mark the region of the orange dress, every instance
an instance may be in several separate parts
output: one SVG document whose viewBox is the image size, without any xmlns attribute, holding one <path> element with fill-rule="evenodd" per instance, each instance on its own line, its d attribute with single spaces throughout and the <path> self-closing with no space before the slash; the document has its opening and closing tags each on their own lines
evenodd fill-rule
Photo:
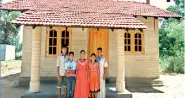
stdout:
<svg viewBox="0 0 185 98">
<path fill-rule="evenodd" d="M 93 92 L 98 92 L 100 90 L 100 86 L 99 73 L 99 66 L 97 62 L 93 65 L 92 63 L 89 64 L 90 78 L 90 91 Z"/>
<path fill-rule="evenodd" d="M 88 98 L 90 96 L 89 87 L 88 72 L 88 62 L 89 61 L 85 60 L 83 62 L 79 60 L 77 60 L 77 71 L 76 69 L 77 74 L 75 88 L 74 98 Z"/>
</svg>

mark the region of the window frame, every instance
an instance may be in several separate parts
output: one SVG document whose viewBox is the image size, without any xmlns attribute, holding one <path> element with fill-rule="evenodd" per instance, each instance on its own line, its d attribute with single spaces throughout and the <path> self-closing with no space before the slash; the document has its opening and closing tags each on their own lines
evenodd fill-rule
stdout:
<svg viewBox="0 0 185 98">
<path fill-rule="evenodd" d="M 128 38 L 124 38 L 124 40 L 124 41 L 128 41 L 130 39 L 130 44 L 129 44 L 127 43 L 129 42 L 125 43 L 125 47 L 123 48 L 126 48 L 127 46 L 127 50 L 128 50 L 129 45 L 130 46 L 130 50 L 132 50 L 131 47 L 132 49 L 131 41 L 131 34 L 128 32 L 126 32 L 124 33 L 124 37 L 125 37 L 125 34 L 128 33 L 130 36 L 130 38 L 127 36 L 129 35 L 126 35 Z M 125 51 L 125 52 L 129 52 L 131 51 Z"/>
<path fill-rule="evenodd" d="M 130 34 L 131 38 L 131 51 L 125 51 L 125 54 L 144 54 L 145 52 L 144 48 L 145 50 L 144 43 L 145 39 L 144 41 L 144 35 L 143 31 L 138 30 L 138 29 L 134 30 L 129 30 L 124 33 L 128 32 Z M 143 51 L 135 51 L 135 45 L 136 47 L 135 42 L 135 35 L 136 33 L 140 33 L 141 35 L 141 45 L 142 43 L 141 47 L 142 49 L 141 50 Z M 125 41 L 125 38 L 124 39 Z M 125 44 L 124 43 L 124 45 L 125 45 Z"/>
<path fill-rule="evenodd" d="M 53 54 L 49 54 L 49 49 L 51 47 L 53 48 L 53 47 L 56 47 L 56 54 L 57 54 L 57 43 L 59 42 L 57 41 L 57 36 L 58 36 L 58 34 L 57 31 L 53 29 L 50 30 L 47 32 L 48 35 L 47 35 L 47 50 L 46 49 L 48 56 L 53 56 Z M 50 43 L 50 37 L 52 40 L 53 41 L 53 39 L 56 39 L 56 45 L 52 45 L 51 46 L 49 44 Z M 50 31 L 54 32 L 54 31 L 56 31 L 57 35 L 56 37 L 53 35 L 53 37 L 50 36 Z M 53 42 L 52 43 L 53 44 Z M 54 34 L 54 33 L 53 33 Z M 53 51 L 52 52 L 53 52 Z"/>
<path fill-rule="evenodd" d="M 171 0 L 166 0 L 166 2 L 171 2 Z"/>
<path fill-rule="evenodd" d="M 52 29 L 49 27 L 47 27 L 46 30 L 46 36 L 45 43 L 46 41 L 45 50 L 45 57 L 54 58 L 58 56 L 61 50 L 61 46 L 62 32 L 63 31 L 67 29 L 67 30 L 69 33 L 69 44 L 68 49 L 69 47 L 68 51 L 72 50 L 71 49 L 72 39 L 72 29 L 71 28 L 61 27 L 52 27 Z M 49 34 L 50 30 L 56 30 L 57 32 L 57 46 L 56 46 L 57 48 L 56 51 L 57 49 L 56 54 L 57 55 L 53 55 L 49 54 Z"/>
</svg>

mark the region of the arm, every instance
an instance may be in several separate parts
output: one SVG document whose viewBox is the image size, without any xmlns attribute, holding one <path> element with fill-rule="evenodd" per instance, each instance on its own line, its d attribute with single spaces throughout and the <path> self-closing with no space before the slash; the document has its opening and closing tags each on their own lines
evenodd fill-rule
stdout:
<svg viewBox="0 0 185 98">
<path fill-rule="evenodd" d="M 88 79 L 90 82 L 90 63 L 88 63 Z"/>
<path fill-rule="evenodd" d="M 105 80 L 108 75 L 108 63 L 106 59 L 105 58 L 104 69 L 104 75 L 103 79 Z"/>
<path fill-rule="evenodd" d="M 104 75 L 103 79 L 105 80 L 108 75 L 108 67 L 105 67 L 104 70 Z"/>
<path fill-rule="evenodd" d="M 69 63 L 65 62 L 65 67 L 64 65 L 65 72 L 67 70 L 68 64 Z"/>
<path fill-rule="evenodd" d="M 73 70 L 76 70 L 76 60 L 73 65 Z"/>
<path fill-rule="evenodd" d="M 76 61 L 76 79 L 78 76 L 78 65 Z"/>
<path fill-rule="evenodd" d="M 60 70 L 59 72 L 60 68 L 59 70 L 60 63 L 59 62 L 60 60 L 58 55 L 57 60 L 57 79 L 60 80 Z"/>
<path fill-rule="evenodd" d="M 68 68 L 68 63 L 67 62 L 63 63 L 66 64 L 64 66 L 65 76 L 66 74 L 66 73 L 68 69 L 67 66 Z"/>
</svg>

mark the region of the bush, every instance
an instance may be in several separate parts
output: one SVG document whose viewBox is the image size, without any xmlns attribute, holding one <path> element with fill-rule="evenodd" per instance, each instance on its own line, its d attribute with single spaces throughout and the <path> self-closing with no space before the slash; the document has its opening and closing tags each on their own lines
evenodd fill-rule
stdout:
<svg viewBox="0 0 185 98">
<path fill-rule="evenodd" d="M 170 56 L 168 57 L 166 57 L 160 58 L 160 61 L 161 71 L 166 72 L 173 72 L 180 73 L 184 73 L 184 62 L 183 57 L 179 56 L 174 56 L 176 57 Z"/>
<path fill-rule="evenodd" d="M 18 60 L 22 60 L 22 55 L 20 53 L 16 53 L 15 55 L 15 59 Z"/>
</svg>

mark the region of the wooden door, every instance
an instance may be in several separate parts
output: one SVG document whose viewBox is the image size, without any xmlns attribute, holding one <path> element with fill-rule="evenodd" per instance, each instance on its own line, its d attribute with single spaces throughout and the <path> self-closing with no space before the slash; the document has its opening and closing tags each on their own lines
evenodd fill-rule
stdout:
<svg viewBox="0 0 185 98">
<path fill-rule="evenodd" d="M 103 55 L 108 59 L 109 55 L 109 34 L 108 29 L 99 29 L 99 30 L 96 28 L 90 28 L 89 31 L 89 37 L 88 52 L 88 59 L 92 53 L 95 53 L 97 56 L 97 48 L 101 47 L 103 51 Z"/>
</svg>

